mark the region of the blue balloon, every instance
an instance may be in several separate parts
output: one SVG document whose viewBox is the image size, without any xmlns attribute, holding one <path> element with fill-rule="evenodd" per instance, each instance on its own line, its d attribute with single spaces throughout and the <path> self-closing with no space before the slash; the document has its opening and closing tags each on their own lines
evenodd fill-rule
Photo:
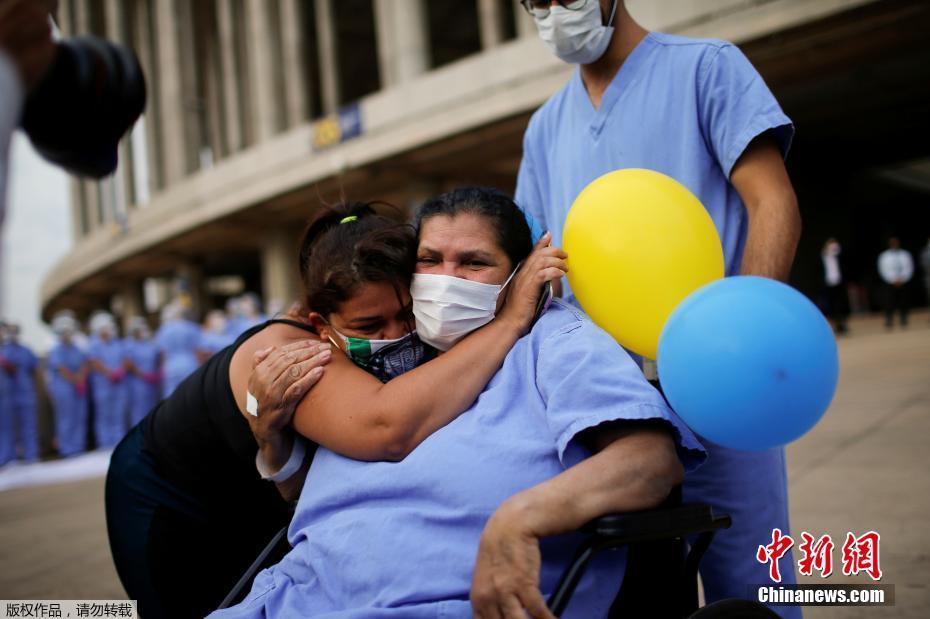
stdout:
<svg viewBox="0 0 930 619">
<path fill-rule="evenodd" d="M 795 289 L 774 280 L 750 276 L 738 276 L 715 281 L 692 293 L 672 313 L 662 331 L 658 351 L 658 372 L 665 394 L 675 411 L 698 434 L 720 445 L 743 450 L 761 450 L 786 444 L 802 436 L 817 423 L 829 406 L 836 389 L 839 367 L 836 343 L 831 328 L 817 307 Z"/>
</svg>

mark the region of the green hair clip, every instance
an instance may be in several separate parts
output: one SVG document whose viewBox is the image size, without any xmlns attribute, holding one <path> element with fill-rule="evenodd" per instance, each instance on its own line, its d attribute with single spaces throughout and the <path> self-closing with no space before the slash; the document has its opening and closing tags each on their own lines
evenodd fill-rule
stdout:
<svg viewBox="0 0 930 619">
<path fill-rule="evenodd" d="M 345 217 L 338 223 L 343 224 L 348 222 L 357 221 L 358 217 L 359 216 L 353 215 Z"/>
</svg>

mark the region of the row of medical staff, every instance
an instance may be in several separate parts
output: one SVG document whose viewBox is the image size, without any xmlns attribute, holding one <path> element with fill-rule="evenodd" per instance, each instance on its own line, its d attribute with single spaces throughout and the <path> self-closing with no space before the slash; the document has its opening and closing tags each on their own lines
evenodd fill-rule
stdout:
<svg viewBox="0 0 930 619">
<path fill-rule="evenodd" d="M 58 340 L 45 359 L 46 383 L 53 413 L 59 455 L 68 456 L 85 451 L 91 418 L 96 447 L 111 448 L 163 398 L 167 395 L 205 359 L 233 341 L 242 325 L 231 321 L 223 322 L 218 315 L 203 328 L 178 312 L 170 311 L 162 314 L 162 323 L 154 338 L 145 319 L 140 317 L 130 320 L 127 337 L 119 338 L 115 319 L 109 313 L 99 312 L 90 318 L 90 338 L 82 338 L 78 321 L 71 312 L 63 312 L 53 317 L 52 326 Z M 20 459 L 27 461 L 38 460 L 39 452 L 35 374 L 39 362 L 29 349 L 17 343 L 0 355 L 16 368 L 15 373 L 0 372 L 0 466 L 16 458 L 18 445 Z"/>
</svg>

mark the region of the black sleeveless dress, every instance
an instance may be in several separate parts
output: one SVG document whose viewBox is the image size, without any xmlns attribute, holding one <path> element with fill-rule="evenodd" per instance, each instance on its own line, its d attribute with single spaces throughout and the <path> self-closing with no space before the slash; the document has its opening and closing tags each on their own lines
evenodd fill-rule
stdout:
<svg viewBox="0 0 930 619">
<path fill-rule="evenodd" d="M 233 344 L 215 354 L 133 428 L 114 451 L 106 480 L 106 517 L 111 548 L 117 572 L 130 598 L 138 600 L 140 615 L 146 619 L 162 617 L 203 617 L 217 607 L 268 541 L 289 520 L 289 507 L 272 483 L 261 479 L 255 467 L 257 444 L 246 421 L 238 408 L 229 381 L 229 368 L 234 353 L 243 342 L 271 324 L 284 323 L 312 332 L 310 326 L 287 320 L 271 320 L 245 331 Z"/>
</svg>

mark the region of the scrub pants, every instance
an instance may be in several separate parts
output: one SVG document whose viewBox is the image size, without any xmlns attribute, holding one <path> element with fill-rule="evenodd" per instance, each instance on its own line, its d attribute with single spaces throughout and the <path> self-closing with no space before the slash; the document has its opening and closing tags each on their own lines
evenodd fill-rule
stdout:
<svg viewBox="0 0 930 619">
<path fill-rule="evenodd" d="M 160 384 L 150 384 L 137 377 L 129 377 L 130 403 L 130 426 L 134 426 L 140 422 L 158 403 L 161 398 L 161 388 Z"/>
<path fill-rule="evenodd" d="M 288 521 L 286 510 L 269 509 L 246 496 L 229 494 L 228 501 L 220 504 L 169 481 L 159 473 L 153 455 L 144 448 L 144 422 L 134 427 L 119 444 L 112 455 L 105 488 L 106 515 L 109 541 L 117 572 L 129 597 L 138 600 L 140 616 L 145 619 L 203 617 L 216 608 L 272 537 Z"/>
<path fill-rule="evenodd" d="M 699 436 L 708 453 L 708 459 L 700 468 L 686 475 L 683 487 L 683 498 L 686 503 L 708 503 L 718 513 L 731 515 L 733 521 L 732 528 L 719 530 L 701 562 L 700 571 L 707 603 L 732 597 L 755 599 L 747 587 L 754 584 L 770 584 L 768 565 L 756 561 L 757 548 L 772 542 L 772 529 L 778 527 L 785 535 L 790 533 L 784 449 L 780 448 L 759 452 L 738 451 L 717 445 Z M 782 584 L 796 583 L 793 552 L 789 551 L 779 562 Z M 800 608 L 795 606 L 770 607 L 783 618 L 798 619 L 802 616 Z"/>
<path fill-rule="evenodd" d="M 110 448 L 117 444 L 125 434 L 126 422 L 126 414 L 128 410 L 128 383 L 124 380 L 114 383 L 103 377 L 97 377 L 93 384 L 94 412 L 94 430 L 98 448 Z"/>
<path fill-rule="evenodd" d="M 15 428 L 12 405 L 12 399 L 8 390 L 8 383 L 4 383 L 0 388 L 0 467 L 15 458 Z"/>
<path fill-rule="evenodd" d="M 11 400 L 12 415 L 18 441 L 22 451 L 21 457 L 24 461 L 31 462 L 38 460 L 39 454 L 39 442 L 37 424 L 37 403 L 32 397 L 18 398 L 14 396 Z"/>
<path fill-rule="evenodd" d="M 74 386 L 60 378 L 52 378 L 49 391 L 54 411 L 55 426 L 59 455 L 64 456 L 71 456 L 82 452 L 86 449 L 87 429 L 87 399 L 86 394 L 79 394 Z"/>
</svg>

